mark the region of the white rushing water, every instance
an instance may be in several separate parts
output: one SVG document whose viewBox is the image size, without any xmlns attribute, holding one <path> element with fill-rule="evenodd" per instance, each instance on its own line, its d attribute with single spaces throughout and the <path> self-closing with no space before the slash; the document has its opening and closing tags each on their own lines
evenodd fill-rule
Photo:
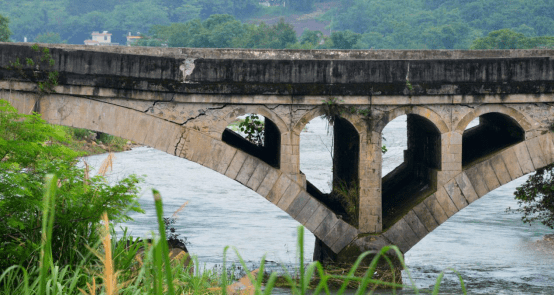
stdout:
<svg viewBox="0 0 554 295">
<path fill-rule="evenodd" d="M 235 246 L 243 258 L 251 265 L 258 265 L 264 253 L 271 267 L 278 270 L 281 264 L 289 266 L 295 265 L 297 223 L 283 211 L 241 184 L 195 163 L 146 147 L 141 147 L 116 155 L 110 179 L 114 180 L 130 174 L 146 175 L 140 202 L 147 214 L 132 215 L 135 220 L 121 225 L 128 227 L 134 236 L 147 236 L 157 228 L 150 187 L 158 189 L 163 197 L 165 215 L 169 216 L 185 202 L 189 202 L 178 218 L 176 228 L 191 244 L 187 247 L 207 269 L 222 264 L 224 246 Z M 459 212 L 431 233 L 405 254 L 406 262 L 418 287 L 427 288 L 433 285 L 439 273 L 450 268 L 456 269 L 463 277 L 470 294 L 554 294 L 554 243 L 547 243 L 542 240 L 543 235 L 554 232 L 541 225 L 523 225 L 519 215 L 506 212 L 507 207 L 518 207 L 512 193 L 527 177 L 522 177 L 488 194 Z M 324 121 L 318 118 L 309 123 L 301 138 L 301 168 L 311 182 L 323 191 L 328 192 L 331 174 L 331 136 L 327 133 Z M 406 120 L 404 115 L 389 123 L 383 132 L 388 151 L 383 157 L 383 172 L 387 173 L 401 163 L 403 151 L 406 147 Z M 461 293 L 457 277 L 450 272 L 445 277 L 440 289 L 444 294 Z M 307 230 L 304 237 L 306 263 L 311 262 L 315 237 Z M 98 167 L 106 155 L 97 155 L 85 159 L 94 167 Z M 232 254 L 230 260 L 236 261 Z"/>
</svg>

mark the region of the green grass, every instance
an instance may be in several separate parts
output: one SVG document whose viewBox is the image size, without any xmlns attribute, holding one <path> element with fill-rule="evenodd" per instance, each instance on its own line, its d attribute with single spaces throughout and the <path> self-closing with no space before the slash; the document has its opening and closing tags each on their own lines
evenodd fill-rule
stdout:
<svg viewBox="0 0 554 295">
<path fill-rule="evenodd" d="M 113 152 L 119 152 L 124 151 L 128 140 L 123 138 L 111 135 L 106 133 L 102 133 L 94 140 L 95 144 L 92 144 L 91 137 L 96 132 L 86 129 L 63 126 L 56 126 L 57 132 L 67 138 L 67 142 L 63 143 L 70 148 L 85 155 L 88 155 L 104 153 L 108 151 Z M 102 144 L 104 148 L 100 146 Z"/>
<path fill-rule="evenodd" d="M 40 248 L 40 264 L 26 269 L 20 266 L 13 266 L 3 271 L 0 277 L 0 294 L 12 295 L 49 294 L 130 294 L 227 294 L 227 287 L 233 283 L 234 278 L 228 274 L 226 259 L 228 250 L 234 251 L 248 276 L 255 294 L 271 294 L 279 277 L 278 273 L 265 274 L 265 255 L 261 260 L 259 271 L 253 276 L 236 248 L 227 246 L 224 250 L 222 273 L 211 271 L 200 271 L 197 258 L 193 257 L 195 273 L 190 271 L 190 266 L 185 268 L 181 262 L 170 261 L 164 228 L 161 196 L 157 191 L 153 191 L 160 234 L 149 243 L 127 236 L 126 230 L 118 239 L 105 214 L 101 240 L 87 248 L 100 259 L 94 264 L 91 259 L 83 259 L 81 264 L 74 268 L 57 264 L 52 258 L 51 253 L 52 230 L 54 222 L 54 201 L 57 179 L 50 175 L 46 180 L 42 228 L 43 237 Z M 304 266 L 304 248 L 303 233 L 304 229 L 301 225 L 298 229 L 297 249 L 298 271 L 294 276 L 285 270 L 284 280 L 288 283 L 292 294 L 318 294 L 330 294 L 329 281 L 338 280 L 343 282 L 336 294 L 344 294 L 351 281 L 358 282 L 356 294 L 372 294 L 376 286 L 391 288 L 394 294 L 398 288 L 412 289 L 417 295 L 421 292 L 416 288 L 408 270 L 410 286 L 378 280 L 372 277 L 381 258 L 393 268 L 393 263 L 386 253 L 391 251 L 396 254 L 401 264 L 405 268 L 402 254 L 396 246 L 386 246 L 378 252 L 366 252 L 360 255 L 346 274 L 329 274 L 318 261 Z M 357 271 L 362 265 L 362 259 L 374 256 L 366 270 L 361 276 Z M 440 272 L 431 294 L 438 294 L 444 272 Z M 458 274 L 460 282 L 460 293 L 467 294 L 463 280 Z M 317 285 L 312 283 L 317 276 Z"/>
</svg>

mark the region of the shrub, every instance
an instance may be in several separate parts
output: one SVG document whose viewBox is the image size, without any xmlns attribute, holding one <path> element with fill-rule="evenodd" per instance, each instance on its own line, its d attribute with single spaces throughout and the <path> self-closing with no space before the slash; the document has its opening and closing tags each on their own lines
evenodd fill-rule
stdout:
<svg viewBox="0 0 554 295">
<path fill-rule="evenodd" d="M 74 265 L 86 251 L 86 244 L 92 244 L 99 239 L 96 229 L 102 212 L 106 211 L 112 220 L 121 221 L 129 220 L 128 210 L 142 212 L 136 201 L 140 179 L 133 175 L 123 179 L 112 186 L 108 185 L 102 176 L 88 177 L 88 171 L 75 166 L 77 153 L 59 143 L 66 140 L 59 130 L 48 124 L 37 115 L 21 115 L 5 101 L 0 100 L 0 220 L 3 225 L 0 229 L 0 269 L 13 265 L 31 265 L 37 262 L 41 240 L 41 218 L 44 207 L 42 203 L 43 181 L 45 175 L 52 173 L 58 177 L 55 210 L 55 222 L 53 226 L 52 253 L 53 259 L 63 264 Z"/>
</svg>

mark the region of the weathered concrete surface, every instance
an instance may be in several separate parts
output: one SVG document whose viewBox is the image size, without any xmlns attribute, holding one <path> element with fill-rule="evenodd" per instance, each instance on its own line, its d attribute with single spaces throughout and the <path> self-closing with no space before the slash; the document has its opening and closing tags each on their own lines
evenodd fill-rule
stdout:
<svg viewBox="0 0 554 295">
<path fill-rule="evenodd" d="M 356 246 L 361 252 L 394 242 L 404 252 L 449 218 L 486 193 L 522 175 L 554 162 L 554 141 L 549 129 L 554 119 L 554 70 L 551 50 L 459 51 L 293 51 L 210 49 L 112 47 L 108 48 L 62 45 L 50 46 L 55 63 L 54 70 L 60 71 L 60 83 L 52 94 L 38 95 L 36 83 L 7 68 L 11 60 L 35 55 L 28 44 L 0 43 L 0 98 L 8 99 L 23 113 L 38 112 L 51 123 L 90 129 L 124 137 L 198 163 L 240 182 L 285 211 L 311 231 L 336 253 Z M 338 152 L 355 147 L 357 159 L 349 157 L 352 153 L 340 154 L 344 161 L 358 167 L 336 167 L 340 177 L 358 186 L 359 227 L 355 227 L 341 219 L 335 208 L 307 192 L 308 183 L 299 168 L 300 132 L 309 121 L 323 114 L 322 103 L 335 96 L 349 110 L 343 114 L 344 125 L 353 136 L 343 139 L 353 141 L 337 146 Z M 408 115 L 408 147 L 403 168 L 386 176 L 381 174 L 381 132 L 388 122 L 401 115 Z M 245 147 L 241 139 L 225 133 L 225 128 L 239 116 L 251 113 L 261 114 L 268 120 L 271 131 L 263 151 Z M 385 200 L 383 181 L 404 186 L 414 175 L 419 181 L 406 187 L 421 192 L 408 197 L 387 191 L 391 199 Z M 493 145 L 479 142 L 490 134 L 516 134 L 509 140 Z M 463 165 L 464 149 L 473 146 L 485 149 Z M 464 130 L 474 118 L 481 118 L 481 129 Z M 401 205 L 390 207 L 391 200 Z"/>
<path fill-rule="evenodd" d="M 553 51 L 532 51 L 525 57 L 485 57 L 475 58 L 475 53 L 460 52 L 457 59 L 428 59 L 433 56 L 444 56 L 444 52 L 437 51 L 413 53 L 410 59 L 401 59 L 398 53 L 389 53 L 398 59 L 372 59 L 370 54 L 347 52 L 342 55 L 361 57 L 355 60 L 339 58 L 342 52 L 329 53 L 325 59 L 317 58 L 320 54 L 316 54 L 311 58 L 289 58 L 296 53 L 302 56 L 302 52 L 286 51 L 278 59 L 250 58 L 256 51 L 244 50 L 246 57 L 238 58 L 221 57 L 217 51 L 206 49 L 192 52 L 204 52 L 204 57 L 193 57 L 193 53 L 169 56 L 144 55 L 120 53 L 115 48 L 102 51 L 90 50 L 86 47 L 81 50 L 68 50 L 62 46 L 50 50 L 56 63 L 52 69 L 58 71 L 61 84 L 93 87 L 93 95 L 103 91 L 108 95 L 128 98 L 135 91 L 158 91 L 158 100 L 172 101 L 175 94 L 241 94 L 260 95 L 273 94 L 302 96 L 311 95 L 364 95 L 379 96 L 402 95 L 414 96 L 427 95 L 462 95 L 461 103 L 481 102 L 484 94 L 498 94 L 502 100 L 504 94 L 544 94 L 554 92 L 554 62 L 551 58 Z M 38 55 L 27 43 L 12 44 L 1 43 L 0 61 L 0 80 L 21 78 L 16 71 L 1 70 L 12 61 Z M 23 66 L 29 72 L 32 66 Z M 541 56 L 529 56 L 533 53 Z"/>
</svg>

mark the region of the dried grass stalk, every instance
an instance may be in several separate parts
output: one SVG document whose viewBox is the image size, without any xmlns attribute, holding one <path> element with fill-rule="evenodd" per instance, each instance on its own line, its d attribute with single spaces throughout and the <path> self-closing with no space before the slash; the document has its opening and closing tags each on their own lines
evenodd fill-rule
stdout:
<svg viewBox="0 0 554 295">
<path fill-rule="evenodd" d="M 85 160 L 84 162 L 85 167 L 84 176 L 84 183 L 85 187 L 88 186 L 90 177 L 89 172 L 90 174 L 90 169 L 89 165 Z"/>
<path fill-rule="evenodd" d="M 115 158 L 114 153 L 110 152 L 107 157 L 102 163 L 99 169 L 98 174 L 102 176 L 106 176 L 104 175 L 108 172 L 108 168 L 109 168 L 111 172 L 113 169 L 113 161 Z"/>
<path fill-rule="evenodd" d="M 180 212 L 187 206 L 189 202 L 187 201 L 181 205 L 172 215 L 172 218 L 177 218 L 177 217 L 179 213 Z"/>
<path fill-rule="evenodd" d="M 101 259 L 104 266 L 103 279 L 107 295 L 113 295 L 117 293 L 117 273 L 114 272 L 114 268 L 112 256 L 111 242 L 108 217 L 105 211 L 102 217 L 104 224 L 102 243 L 105 251 L 105 255 Z"/>
</svg>

